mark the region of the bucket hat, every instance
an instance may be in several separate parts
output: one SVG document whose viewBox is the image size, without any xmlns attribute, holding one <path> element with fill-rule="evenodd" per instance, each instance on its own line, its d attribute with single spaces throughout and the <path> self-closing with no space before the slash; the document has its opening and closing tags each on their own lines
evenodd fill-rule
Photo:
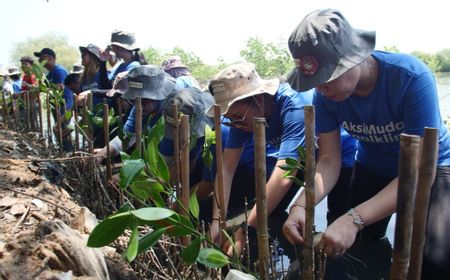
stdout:
<svg viewBox="0 0 450 280">
<path fill-rule="evenodd" d="M 79 46 L 79 49 L 81 53 L 83 53 L 88 52 L 92 54 L 100 60 L 100 49 L 97 45 L 93 44 L 89 44 L 86 46 Z"/>
<path fill-rule="evenodd" d="M 20 74 L 20 71 L 18 67 L 16 66 L 10 66 L 8 69 L 7 75 L 9 76 L 18 75 Z"/>
<path fill-rule="evenodd" d="M 34 52 L 34 55 L 37 57 L 41 57 L 39 56 L 46 54 L 44 55 L 48 55 L 54 58 L 55 59 L 56 59 L 56 55 L 54 51 L 52 49 L 48 48 L 44 48 L 39 52 Z"/>
<path fill-rule="evenodd" d="M 232 104 L 237 101 L 259 94 L 266 93 L 273 95 L 277 92 L 280 83 L 279 79 L 274 79 L 266 80 L 261 78 L 256 71 L 254 63 L 240 63 L 238 64 L 234 64 L 227 67 L 214 76 L 210 83 L 209 87 L 214 97 L 216 104 L 220 105 L 221 110 L 221 114 L 226 114 Z M 213 110 L 211 107 L 207 114 L 212 117 L 214 114 Z"/>
<path fill-rule="evenodd" d="M 117 94 L 121 95 L 128 90 L 128 72 L 130 71 L 125 71 L 117 74 L 115 79 L 114 80 L 112 89 L 108 91 L 106 95 L 110 97 L 112 97 Z"/>
<path fill-rule="evenodd" d="M 76 63 L 72 65 L 72 70 L 71 68 L 70 74 L 81 74 L 84 70 L 84 66 L 79 63 Z"/>
<path fill-rule="evenodd" d="M 175 84 L 175 80 L 168 74 L 163 71 L 160 67 L 152 65 L 142 65 L 144 66 L 139 66 L 129 71 L 128 75 L 128 90 L 123 94 L 123 98 L 128 99 L 134 99 L 138 97 L 155 100 L 163 100 L 174 90 Z"/>
<path fill-rule="evenodd" d="M 132 33 L 120 30 L 114 30 L 111 36 L 111 45 L 115 45 L 123 48 L 130 51 L 137 50 L 139 50 L 139 47 L 137 47 L 134 33 Z"/>
<path fill-rule="evenodd" d="M 188 69 L 188 67 L 182 63 L 180 56 L 176 55 L 173 55 L 163 61 L 162 66 L 165 71 L 176 68 L 184 68 Z"/>
<path fill-rule="evenodd" d="M 212 119 L 205 114 L 214 104 L 214 98 L 209 92 L 203 92 L 196 88 L 192 87 L 190 88 L 186 88 L 174 91 L 167 97 L 163 104 L 163 113 L 166 125 L 165 128 L 165 137 L 172 140 L 173 138 L 173 126 L 166 124 L 173 124 L 173 105 L 177 105 L 178 111 L 190 116 L 190 129 L 191 133 L 198 137 L 204 136 L 205 126 L 213 126 Z"/>
<path fill-rule="evenodd" d="M 22 57 L 21 56 L 20 62 L 26 62 L 32 64 L 34 63 L 34 61 L 33 57 L 27 55 Z"/>
<path fill-rule="evenodd" d="M 375 46 L 375 32 L 356 29 L 352 27 L 339 11 L 331 9 L 322 9 L 308 14 L 295 29 L 288 40 L 289 49 L 296 65 L 296 67 L 288 75 L 287 79 L 292 88 L 298 91 L 304 91 L 312 88 L 318 85 L 332 81 L 362 62 L 371 54 Z"/>
</svg>

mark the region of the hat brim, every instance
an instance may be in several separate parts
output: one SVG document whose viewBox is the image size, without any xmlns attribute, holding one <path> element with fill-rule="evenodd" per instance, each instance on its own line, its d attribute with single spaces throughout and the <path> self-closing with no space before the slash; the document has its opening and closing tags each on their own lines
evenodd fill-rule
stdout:
<svg viewBox="0 0 450 280">
<path fill-rule="evenodd" d="M 132 46 L 124 44 L 117 42 L 112 42 L 111 45 L 115 45 L 123 48 L 127 50 L 132 51 L 138 50 L 140 49 L 136 44 L 130 45 Z"/>
<path fill-rule="evenodd" d="M 326 64 L 319 65 L 318 71 L 312 76 L 306 76 L 301 74 L 298 70 L 298 68 L 294 68 L 287 76 L 287 80 L 291 87 L 293 89 L 297 91 L 306 91 L 319 85 L 335 80 L 349 70 L 363 62 L 372 52 L 375 46 L 375 32 L 354 29 L 352 36 L 352 45 L 344 55 Z"/>
<path fill-rule="evenodd" d="M 34 54 L 33 52 L 34 56 L 39 58 L 41 56 L 41 52 L 34 52 Z"/>
<path fill-rule="evenodd" d="M 14 72 L 6 74 L 9 76 L 18 75 L 20 74 L 20 71 L 16 71 Z"/>
<path fill-rule="evenodd" d="M 96 58 L 100 60 L 100 56 L 99 54 L 95 54 L 95 53 L 89 50 L 89 48 L 82 46 L 79 47 L 80 53 L 82 53 L 86 52 L 90 53 L 96 57 Z"/>
<path fill-rule="evenodd" d="M 279 79 L 275 79 L 265 80 L 262 79 L 262 84 L 257 88 L 252 90 L 245 94 L 240 95 L 236 97 L 215 103 L 220 106 L 221 114 L 222 115 L 226 114 L 231 106 L 236 102 L 243 99 L 260 94 L 266 93 L 271 95 L 275 95 L 278 90 L 280 83 Z M 212 107 L 207 111 L 207 116 L 214 117 L 214 106 L 210 106 Z"/>
<path fill-rule="evenodd" d="M 123 94 L 123 98 L 128 99 L 134 99 L 137 97 L 154 100 L 163 100 L 174 90 L 175 86 L 174 80 L 170 80 L 167 76 L 164 79 L 163 83 L 164 83 L 162 87 L 158 89 L 151 90 L 143 89 L 128 88 L 128 90 Z"/>
</svg>

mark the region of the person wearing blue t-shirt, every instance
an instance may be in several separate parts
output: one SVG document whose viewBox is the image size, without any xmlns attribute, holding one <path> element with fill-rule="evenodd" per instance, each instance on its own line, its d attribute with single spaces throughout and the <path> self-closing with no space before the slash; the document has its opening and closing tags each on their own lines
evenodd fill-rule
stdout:
<svg viewBox="0 0 450 280">
<path fill-rule="evenodd" d="M 194 87 L 200 89 L 200 87 L 196 79 L 192 75 L 188 67 L 182 63 L 180 56 L 174 55 L 163 61 L 162 66 L 164 70 L 169 74 L 176 79 L 176 87 L 182 89 L 180 88 L 185 88 Z"/>
<path fill-rule="evenodd" d="M 429 69 L 415 57 L 403 54 L 375 51 L 375 32 L 353 29 L 339 11 L 329 9 L 312 12 L 296 27 L 289 40 L 289 47 L 297 67 L 291 73 L 288 79 L 292 87 L 297 90 L 316 89 L 314 104 L 316 108 L 316 122 L 319 139 L 319 155 L 316 170 L 316 203 L 324 198 L 336 182 L 341 155 L 337 153 L 339 140 L 339 126 L 343 127 L 350 135 L 359 140 L 355 168 L 351 185 L 349 212 L 341 216 L 326 229 L 321 239 L 325 254 L 337 258 L 352 248 L 356 239 L 372 241 L 384 238 L 389 219 L 396 209 L 397 195 L 399 143 L 401 133 L 423 136 L 425 126 L 439 129 L 439 148 L 436 179 L 432 187 L 422 274 L 423 279 L 448 279 L 450 275 L 450 239 L 446 236 L 450 229 L 450 213 L 448 206 L 450 195 L 450 140 L 448 131 L 441 118 L 435 80 Z M 302 229 L 305 221 L 304 203 L 306 198 L 301 195 L 284 226 L 285 235 L 291 243 L 303 243 Z M 387 263 L 387 269 L 383 268 L 384 274 L 370 277 L 389 279 L 390 253 L 378 262 Z"/>
<path fill-rule="evenodd" d="M 280 83 L 278 79 L 265 80 L 260 78 L 255 69 L 254 63 L 242 63 L 228 66 L 217 74 L 211 81 L 210 88 L 215 98 L 216 104 L 221 105 L 221 113 L 232 121 L 223 124 L 231 126 L 223 155 L 223 185 L 225 197 L 225 209 L 227 209 L 231 187 L 231 183 L 244 146 L 253 136 L 253 117 L 265 117 L 267 121 L 266 136 L 266 143 L 278 149 L 276 166 L 283 165 L 288 157 L 299 160 L 297 147 L 304 145 L 304 115 L 303 108 L 305 104 L 310 104 L 305 95 L 299 95 L 285 83 Z M 293 186 L 291 180 L 283 178 L 284 171 L 279 168 L 274 168 L 266 185 L 266 191 L 269 219 L 277 223 L 286 218 L 285 210 L 300 186 Z M 211 225 L 211 234 L 215 241 L 219 237 L 218 212 L 218 207 L 215 203 L 213 210 L 213 221 Z M 244 244 L 244 233 L 242 229 L 235 231 L 236 246 L 239 252 Z M 254 206 L 248 219 L 248 224 L 251 229 L 256 228 L 256 210 Z M 232 249 L 227 242 L 223 247 L 228 254 L 232 254 Z M 294 172 L 293 176 L 298 175 L 299 179 L 303 180 L 303 172 Z M 273 224 L 270 229 L 279 230 L 282 226 Z M 277 232 L 272 232 L 275 236 Z"/>
<path fill-rule="evenodd" d="M 142 125 L 148 125 L 148 129 L 154 126 L 161 116 L 162 114 L 162 104 L 164 99 L 174 90 L 175 82 L 172 77 L 166 73 L 159 67 L 151 65 L 144 65 L 131 69 L 127 76 L 128 84 L 128 90 L 123 94 L 122 98 L 130 100 L 135 100 L 136 97 L 142 97 Z M 131 138 L 128 148 L 132 146 L 135 140 L 133 136 L 135 132 L 135 106 L 133 106 L 124 127 L 124 132 L 132 137 Z M 118 136 L 117 136 L 109 142 L 110 150 L 112 156 L 117 155 L 122 149 L 122 142 Z M 107 148 L 106 146 L 102 148 L 94 150 L 96 157 L 96 162 L 99 163 L 106 157 Z"/>
</svg>

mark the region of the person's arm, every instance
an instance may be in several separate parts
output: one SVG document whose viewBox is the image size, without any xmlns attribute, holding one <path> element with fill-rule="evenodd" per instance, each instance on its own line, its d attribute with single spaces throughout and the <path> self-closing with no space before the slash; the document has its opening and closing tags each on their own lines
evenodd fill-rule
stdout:
<svg viewBox="0 0 450 280">
<path fill-rule="evenodd" d="M 318 142 L 319 148 L 316 167 L 315 182 L 315 202 L 316 204 L 322 200 L 332 189 L 336 183 L 339 176 L 341 164 L 340 133 L 338 129 L 330 132 L 319 134 Z M 305 195 L 303 191 L 290 210 L 290 214 L 283 227 L 283 233 L 291 244 L 303 243 L 304 240 L 303 231 L 305 219 L 305 209 L 299 205 L 305 205 Z"/>
<path fill-rule="evenodd" d="M 100 61 L 98 79 L 98 88 L 101 89 L 111 89 L 112 87 L 111 81 L 108 78 L 107 68 L 106 65 L 106 61 Z"/>
</svg>

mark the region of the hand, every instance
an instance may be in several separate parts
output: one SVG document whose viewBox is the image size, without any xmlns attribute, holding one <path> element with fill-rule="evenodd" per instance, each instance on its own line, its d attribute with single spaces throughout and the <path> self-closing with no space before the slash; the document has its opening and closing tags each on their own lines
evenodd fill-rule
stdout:
<svg viewBox="0 0 450 280">
<path fill-rule="evenodd" d="M 94 149 L 95 163 L 97 164 L 101 164 L 102 161 L 106 158 L 107 154 L 107 150 L 106 146 L 100 149 Z"/>
<path fill-rule="evenodd" d="M 331 224 L 326 230 L 322 236 L 321 242 L 323 247 L 324 253 L 331 257 L 336 258 L 344 254 L 347 249 L 351 247 L 355 240 L 356 235 L 359 230 L 359 228 L 353 221 L 352 217 L 348 215 L 343 215 Z"/>
<path fill-rule="evenodd" d="M 219 242 L 221 230 L 220 232 L 220 225 L 218 220 L 217 219 L 213 219 L 210 226 L 209 233 L 211 237 L 211 240 L 217 245 L 222 245 L 217 243 L 219 243 Z"/>
<path fill-rule="evenodd" d="M 245 234 L 242 228 L 240 228 L 234 233 L 235 243 L 235 248 L 233 248 L 233 246 L 229 240 L 227 240 L 224 244 L 222 248 L 225 253 L 229 256 L 232 257 L 235 252 L 239 257 L 243 251 L 245 244 Z"/>
<path fill-rule="evenodd" d="M 283 226 L 283 234 L 292 245 L 298 244 L 302 244 L 304 241 L 304 232 L 303 230 L 305 226 L 305 208 L 298 206 L 291 208 L 290 214 L 288 218 L 285 222 Z"/>
<path fill-rule="evenodd" d="M 80 107 L 85 106 L 87 102 L 87 97 L 88 93 L 92 92 L 89 90 L 86 91 L 84 91 L 78 94 L 77 99 L 77 105 Z"/>
<path fill-rule="evenodd" d="M 102 62 L 106 62 L 109 58 L 110 56 L 111 47 L 109 46 L 105 49 L 100 51 L 100 59 Z"/>
</svg>

